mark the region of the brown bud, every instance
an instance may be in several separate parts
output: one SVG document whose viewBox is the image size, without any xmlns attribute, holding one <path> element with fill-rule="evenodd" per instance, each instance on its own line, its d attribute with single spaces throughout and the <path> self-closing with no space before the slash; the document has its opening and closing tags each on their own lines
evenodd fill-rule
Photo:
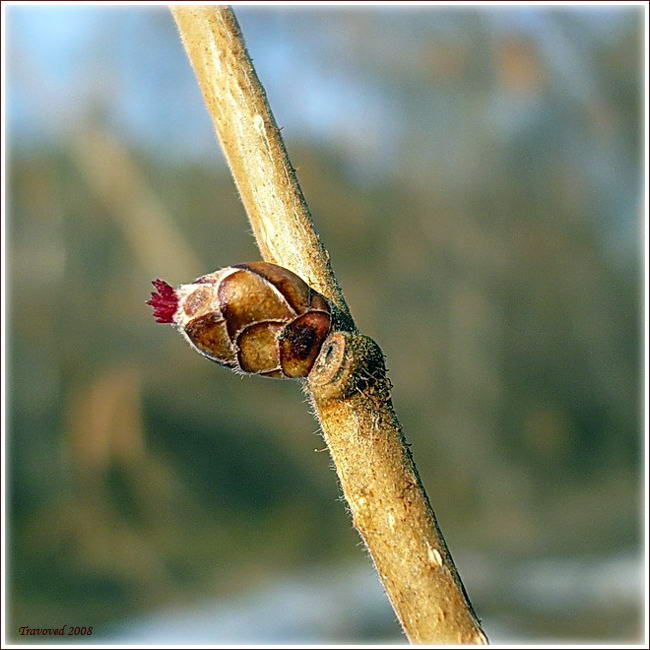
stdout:
<svg viewBox="0 0 650 650">
<path fill-rule="evenodd" d="M 194 348 L 209 359 L 240 372 L 280 378 L 306 377 L 310 371 L 331 328 L 331 309 L 326 299 L 307 285 L 302 279 L 290 271 L 274 264 L 263 262 L 253 262 L 231 266 L 201 277 L 190 284 L 179 287 L 175 292 L 179 304 L 172 320 Z"/>
<path fill-rule="evenodd" d="M 367 336 L 357 333 L 339 331 L 331 334 L 324 343 L 309 376 L 309 384 L 317 400 L 342 399 L 377 383 L 386 384 L 385 368 L 382 352 L 376 343 Z"/>
</svg>

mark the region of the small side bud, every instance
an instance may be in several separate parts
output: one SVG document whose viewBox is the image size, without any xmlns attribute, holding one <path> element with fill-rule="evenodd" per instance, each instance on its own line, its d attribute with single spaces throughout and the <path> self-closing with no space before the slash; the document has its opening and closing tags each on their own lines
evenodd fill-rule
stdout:
<svg viewBox="0 0 650 650">
<path fill-rule="evenodd" d="M 151 293 L 151 298 L 145 303 L 149 305 L 153 308 L 155 320 L 159 323 L 174 323 L 173 318 L 178 306 L 178 297 L 174 288 L 163 280 L 157 279 L 152 282 L 156 290 Z"/>
<path fill-rule="evenodd" d="M 386 376 L 383 355 L 380 349 L 372 339 L 362 334 L 338 331 L 329 335 L 323 344 L 319 354 L 307 378 L 316 400 L 344 399 L 372 385 L 379 384 L 388 386 Z M 389 391 L 387 387 L 385 391 L 389 397 Z"/>
</svg>

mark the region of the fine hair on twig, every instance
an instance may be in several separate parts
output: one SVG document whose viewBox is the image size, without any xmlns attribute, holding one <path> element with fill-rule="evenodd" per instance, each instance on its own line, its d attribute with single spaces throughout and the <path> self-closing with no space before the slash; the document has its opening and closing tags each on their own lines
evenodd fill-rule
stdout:
<svg viewBox="0 0 650 650">
<path fill-rule="evenodd" d="M 335 330 L 326 341 L 304 385 L 332 457 L 352 521 L 367 546 L 379 576 L 408 639 L 414 643 L 459 644 L 487 644 L 486 637 L 473 610 L 437 522 L 394 411 L 382 352 L 375 342 L 358 332 L 330 264 L 330 257 L 319 238 L 264 92 L 247 52 L 236 18 L 228 6 L 182 5 L 171 9 L 264 260 L 278 264 L 298 275 L 332 303 Z"/>
</svg>

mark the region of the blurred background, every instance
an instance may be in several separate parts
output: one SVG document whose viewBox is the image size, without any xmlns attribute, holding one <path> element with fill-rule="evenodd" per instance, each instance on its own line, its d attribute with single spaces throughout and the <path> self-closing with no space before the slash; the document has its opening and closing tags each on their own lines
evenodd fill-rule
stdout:
<svg viewBox="0 0 650 650">
<path fill-rule="evenodd" d="M 487 633 L 494 642 L 596 641 L 637 642 L 642 638 L 641 426 L 641 50 L 643 15 L 640 7 L 308 8 L 240 6 L 235 9 L 311 208 L 358 324 L 383 346 L 391 372 L 396 406 L 452 552 Z M 8 631 L 15 636 L 18 627 L 95 626 L 92 641 L 170 643 L 402 642 L 403 637 L 340 499 L 336 476 L 297 383 L 236 376 L 194 354 L 173 330 L 155 324 L 145 303 L 155 276 L 177 284 L 223 266 L 260 257 L 170 15 L 163 6 L 14 6 L 7 8 L 7 108 L 9 324 Z"/>
</svg>

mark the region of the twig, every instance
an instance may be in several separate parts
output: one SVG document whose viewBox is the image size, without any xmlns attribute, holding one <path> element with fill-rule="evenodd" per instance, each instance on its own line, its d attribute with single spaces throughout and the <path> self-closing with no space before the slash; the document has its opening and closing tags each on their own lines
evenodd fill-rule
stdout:
<svg viewBox="0 0 650 650">
<path fill-rule="evenodd" d="M 264 92 L 257 77 L 232 10 L 226 6 L 179 6 L 171 8 L 264 259 L 288 267 L 334 303 L 338 332 L 328 339 L 309 377 L 307 389 L 333 459 L 355 525 L 367 546 L 387 593 L 409 640 L 415 643 L 483 644 L 487 643 L 442 536 L 392 407 L 382 352 L 374 342 L 357 331 L 330 265 L 328 254 L 319 239 Z"/>
<path fill-rule="evenodd" d="M 148 274 L 158 275 L 164 267 L 167 274 L 177 280 L 198 275 L 201 270 L 197 255 L 176 227 L 168 212 L 148 183 L 146 177 L 125 146 L 117 139 L 97 126 L 88 123 L 70 142 L 70 148 L 79 169 L 92 191 L 106 208 L 122 231 L 134 254 Z"/>
</svg>

